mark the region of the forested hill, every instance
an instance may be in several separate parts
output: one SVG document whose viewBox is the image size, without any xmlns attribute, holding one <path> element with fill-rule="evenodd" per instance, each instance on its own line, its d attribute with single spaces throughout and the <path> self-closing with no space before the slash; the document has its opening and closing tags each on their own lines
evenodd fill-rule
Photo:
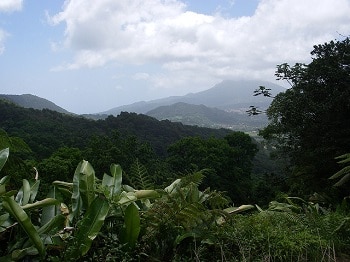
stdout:
<svg viewBox="0 0 350 262">
<path fill-rule="evenodd" d="M 117 131 L 123 135 L 133 135 L 142 141 L 149 143 L 159 155 L 165 155 L 167 146 L 179 139 L 187 136 L 216 137 L 222 137 L 229 133 L 229 130 L 204 128 L 184 125 L 180 123 L 173 123 L 169 121 L 159 121 L 154 118 L 140 114 L 123 112 L 116 117 L 110 116 L 103 120 L 96 121 L 80 117 L 60 113 L 46 109 L 40 110 L 23 108 L 15 105 L 7 101 L 0 99 L 0 128 L 4 129 L 10 136 L 14 136 L 22 138 L 31 148 L 38 158 L 44 158 L 49 156 L 60 147 L 66 146 L 82 148 L 86 146 L 90 137 L 94 135 L 110 135 L 113 131 Z"/>
<path fill-rule="evenodd" d="M 29 94 L 17 95 L 12 95 L 0 94 L 0 99 L 5 99 L 25 108 L 42 109 L 47 109 L 67 114 L 74 114 L 68 111 L 48 100 L 34 95 Z"/>
</svg>

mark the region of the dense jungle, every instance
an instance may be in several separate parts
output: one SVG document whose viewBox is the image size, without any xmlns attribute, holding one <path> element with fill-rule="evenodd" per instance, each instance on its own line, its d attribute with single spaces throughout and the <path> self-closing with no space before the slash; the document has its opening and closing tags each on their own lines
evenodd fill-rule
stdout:
<svg viewBox="0 0 350 262">
<path fill-rule="evenodd" d="M 267 114 L 269 121 L 268 125 L 260 130 L 258 138 L 240 131 L 190 126 L 165 120 L 160 121 L 145 115 L 125 112 L 102 120 L 94 120 L 44 109 L 40 110 L 24 108 L 0 99 L 0 261 L 350 261 L 350 208 L 349 204 L 350 158 L 350 38 L 344 38 L 313 46 L 310 64 L 281 64 L 276 67 L 276 79 L 288 83 L 286 91 L 275 95 L 268 86 L 259 86 L 253 95 L 261 95 L 272 101 L 266 110 L 251 105 L 248 115 Z"/>
</svg>

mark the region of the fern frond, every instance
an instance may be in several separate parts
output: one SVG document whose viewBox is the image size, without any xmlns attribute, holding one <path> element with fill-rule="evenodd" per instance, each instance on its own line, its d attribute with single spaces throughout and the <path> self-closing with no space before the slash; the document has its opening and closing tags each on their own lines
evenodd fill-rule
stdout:
<svg viewBox="0 0 350 262">
<path fill-rule="evenodd" d="M 334 179 L 339 178 L 339 177 L 344 175 L 350 173 L 350 166 L 347 166 L 345 167 L 330 177 L 329 179 Z"/>
<path fill-rule="evenodd" d="M 350 173 L 348 173 L 340 179 L 336 184 L 333 185 L 335 186 L 341 186 L 347 182 L 349 179 L 350 181 Z"/>
<path fill-rule="evenodd" d="M 336 163 L 341 163 L 339 164 L 350 162 L 350 153 L 348 153 L 335 157 L 335 159 L 344 159 L 339 161 Z"/>
<path fill-rule="evenodd" d="M 154 184 L 152 179 L 148 174 L 146 167 L 140 163 L 138 159 L 137 158 L 131 166 L 130 170 L 130 174 L 128 177 L 133 185 L 136 189 L 154 189 Z"/>
<path fill-rule="evenodd" d="M 204 170 L 197 171 L 193 173 L 186 175 L 181 178 L 181 187 L 185 187 L 189 185 L 191 183 L 196 184 L 194 185 L 199 186 L 202 182 L 205 176 L 204 174 L 206 171 L 206 169 L 202 169 Z"/>
</svg>

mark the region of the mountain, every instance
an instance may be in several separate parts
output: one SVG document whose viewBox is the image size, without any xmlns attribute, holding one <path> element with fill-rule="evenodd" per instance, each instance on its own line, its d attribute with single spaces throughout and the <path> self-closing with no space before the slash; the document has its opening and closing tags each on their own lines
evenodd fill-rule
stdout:
<svg viewBox="0 0 350 262">
<path fill-rule="evenodd" d="M 100 114 L 117 115 L 123 111 L 140 113 L 144 114 L 160 106 L 167 106 L 181 102 L 196 105 L 204 105 L 208 107 L 215 107 L 226 111 L 235 112 L 244 112 L 248 109 L 250 105 L 258 106 L 260 108 L 267 108 L 271 101 L 271 99 L 261 96 L 253 97 L 253 92 L 260 86 L 264 86 L 271 89 L 271 90 L 274 95 L 285 90 L 283 87 L 266 81 L 248 80 L 243 81 L 233 80 L 224 80 L 224 81 L 207 90 L 195 93 L 190 93 L 183 96 L 173 96 L 161 99 L 152 100 L 147 102 L 143 101 L 138 102 L 128 105 L 116 107 L 102 113 Z"/>
<path fill-rule="evenodd" d="M 68 114 L 72 114 L 72 113 L 58 106 L 52 102 L 43 98 L 34 95 L 28 94 L 16 95 L 0 94 L 0 99 L 3 99 L 11 102 L 19 106 L 26 108 L 30 108 L 42 110 L 43 109 L 47 109 L 61 113 Z"/>
<path fill-rule="evenodd" d="M 229 112 L 216 108 L 208 107 L 202 104 L 198 105 L 188 104 L 183 102 L 179 102 L 174 104 L 166 106 L 160 106 L 146 113 L 149 116 L 151 116 L 159 120 L 163 120 L 167 119 L 173 122 L 180 122 L 186 125 L 195 125 L 203 127 L 218 128 L 225 128 L 237 130 L 248 131 L 263 127 L 268 122 L 265 115 L 250 117 L 245 113 Z"/>
<path fill-rule="evenodd" d="M 223 137 L 231 132 L 230 130 L 220 129 L 213 129 L 201 127 L 183 125 L 182 123 L 175 123 L 168 121 L 159 121 L 152 117 L 140 114 L 124 112 L 115 117 L 109 116 L 103 120 L 96 121 L 80 116 L 59 113 L 51 110 L 39 110 L 24 108 L 5 100 L 0 99 L 0 127 L 6 131 L 8 135 L 22 138 L 30 147 L 41 160 L 48 157 L 59 148 L 64 146 L 71 147 L 82 148 L 86 147 L 93 136 L 110 136 L 117 132 L 122 136 L 126 137 L 129 135 L 137 137 L 140 141 L 149 143 L 156 152 L 162 156 L 166 155 L 167 147 L 173 143 L 184 137 L 191 136 L 197 136 L 205 138 L 214 137 Z"/>
</svg>

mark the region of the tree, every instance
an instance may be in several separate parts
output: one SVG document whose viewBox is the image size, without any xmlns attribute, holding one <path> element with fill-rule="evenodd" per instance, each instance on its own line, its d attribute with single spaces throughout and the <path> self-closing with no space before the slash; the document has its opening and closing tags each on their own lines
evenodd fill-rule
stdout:
<svg viewBox="0 0 350 262">
<path fill-rule="evenodd" d="M 348 37 L 341 41 L 333 41 L 319 45 L 315 45 L 311 53 L 312 57 L 311 63 L 307 65 L 298 63 L 293 66 L 286 64 L 277 65 L 276 76 L 278 80 L 286 80 L 292 87 L 277 95 L 273 100 L 267 112 L 270 121 L 267 127 L 260 132 L 263 137 L 275 141 L 281 151 L 288 157 L 293 168 L 293 177 L 300 179 L 298 183 L 305 186 L 304 190 L 311 192 L 324 190 L 330 184 L 327 178 L 337 170 L 337 166 L 334 160 L 335 157 L 350 151 L 350 41 Z"/>
<path fill-rule="evenodd" d="M 186 173 L 193 171 L 206 170 L 205 174 L 205 178 L 201 186 L 204 187 L 209 187 L 216 190 L 225 191 L 232 200 L 236 202 L 243 203 L 248 201 L 250 195 L 252 159 L 256 152 L 256 148 L 250 137 L 242 132 L 232 132 L 223 139 L 215 138 L 204 139 L 199 137 L 190 137 L 184 138 L 171 145 L 168 150 L 169 156 L 167 160 L 175 172 Z"/>
</svg>

